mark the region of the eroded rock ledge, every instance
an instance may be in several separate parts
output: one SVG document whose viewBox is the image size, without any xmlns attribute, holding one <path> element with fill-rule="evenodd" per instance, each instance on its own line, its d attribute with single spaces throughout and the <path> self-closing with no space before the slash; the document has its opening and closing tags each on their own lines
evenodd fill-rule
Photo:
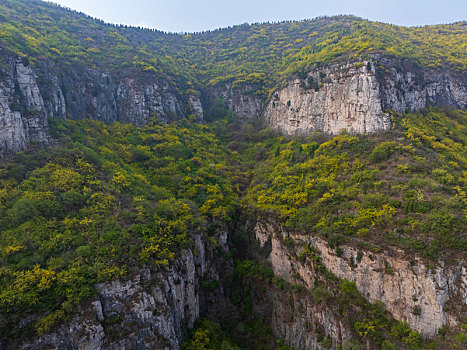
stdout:
<svg viewBox="0 0 467 350">
<path fill-rule="evenodd" d="M 209 303 L 223 297 L 225 293 L 221 275 L 225 276 L 231 268 L 231 261 L 217 255 L 219 249 L 227 252 L 228 248 L 226 244 L 227 232 L 223 231 L 216 236 L 217 246 L 215 250 L 199 236 L 195 236 L 193 249 L 185 250 L 167 271 L 156 271 L 149 268 L 144 268 L 127 280 L 116 280 L 96 285 L 97 295 L 74 311 L 72 320 L 53 329 L 50 333 L 27 340 L 19 340 L 12 344 L 5 345 L 5 349 L 125 349 L 164 349 L 177 350 L 186 337 L 188 330 L 200 316 Z M 216 289 L 203 290 L 202 285 L 204 281 L 218 281 Z"/>
<path fill-rule="evenodd" d="M 337 255 L 335 250 L 330 248 L 326 241 L 318 237 L 312 236 L 303 236 L 286 230 L 278 226 L 266 223 L 257 223 L 255 229 L 255 236 L 263 247 L 270 240 L 272 249 L 268 257 L 275 275 L 291 283 L 303 283 L 308 289 L 312 289 L 315 276 L 315 272 L 306 263 L 293 258 L 284 241 L 287 237 L 304 246 L 309 244 L 315 248 L 320 256 L 321 262 L 328 270 L 340 279 L 347 279 L 355 283 L 359 292 L 371 302 L 382 301 L 389 312 L 398 320 L 408 322 L 411 327 L 421 333 L 425 338 L 436 336 L 438 329 L 445 325 L 454 326 L 460 321 L 454 311 L 447 307 L 450 299 L 460 300 L 461 305 L 467 306 L 467 269 L 465 260 L 459 260 L 455 266 L 446 266 L 443 262 L 439 262 L 435 267 L 430 267 L 419 257 L 410 262 L 401 250 L 395 250 L 380 252 L 358 249 L 351 246 L 341 245 L 342 254 Z M 413 311 L 415 307 L 420 308 L 420 315 L 414 315 Z"/>
</svg>

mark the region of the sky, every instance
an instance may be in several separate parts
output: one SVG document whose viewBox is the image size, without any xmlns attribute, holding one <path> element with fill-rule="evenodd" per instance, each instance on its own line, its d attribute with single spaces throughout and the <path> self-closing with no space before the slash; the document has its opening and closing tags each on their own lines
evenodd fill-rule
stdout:
<svg viewBox="0 0 467 350">
<path fill-rule="evenodd" d="M 158 0 L 51 0 L 56 3 L 101 19 L 107 22 L 152 28 L 173 32 L 193 32 L 207 30 L 239 24 L 272 21 L 308 19 L 323 15 L 351 14 L 372 20 L 408 26 L 448 23 L 467 19 L 467 0 L 313 0 Z"/>
</svg>

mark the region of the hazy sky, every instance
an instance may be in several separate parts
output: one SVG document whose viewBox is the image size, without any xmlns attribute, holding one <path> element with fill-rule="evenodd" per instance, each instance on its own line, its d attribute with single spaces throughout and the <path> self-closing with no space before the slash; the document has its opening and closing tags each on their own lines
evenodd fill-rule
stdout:
<svg viewBox="0 0 467 350">
<path fill-rule="evenodd" d="M 102 19 L 108 22 L 155 28 L 161 30 L 177 32 L 190 32 L 211 29 L 249 22 L 257 22 L 312 18 L 322 15 L 351 14 L 374 20 L 402 25 L 417 25 L 447 23 L 467 19 L 467 0 L 233 0 L 78 0 L 52 0 L 54 2 Z"/>
</svg>

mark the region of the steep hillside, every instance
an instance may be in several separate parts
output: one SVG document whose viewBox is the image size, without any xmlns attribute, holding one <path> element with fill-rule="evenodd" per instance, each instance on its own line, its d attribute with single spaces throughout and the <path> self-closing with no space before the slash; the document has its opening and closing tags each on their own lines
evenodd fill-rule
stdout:
<svg viewBox="0 0 467 350">
<path fill-rule="evenodd" d="M 201 33 L 177 34 L 113 25 L 42 1 L 0 0 L 0 307 L 0 349 L 386 349 L 461 349 L 467 347 L 467 55 L 467 22 L 410 28 L 367 21 L 353 16 L 322 17 L 313 20 L 243 25 Z"/>
<path fill-rule="evenodd" d="M 390 128 L 388 109 L 399 112 L 414 111 L 429 105 L 466 109 L 467 94 L 465 43 L 467 39 L 465 22 L 417 28 L 407 28 L 372 22 L 349 16 L 332 17 L 306 21 L 244 25 L 208 32 L 182 35 L 107 24 L 84 15 L 39 1 L 4 0 L 1 5 L 0 44 L 2 48 L 0 55 L 0 100 L 1 122 L 5 132 L 1 136 L 0 152 L 23 150 L 32 140 L 45 145 L 51 141 L 47 120 L 52 117 L 62 119 L 95 119 L 107 122 L 120 121 L 143 125 L 154 116 L 165 122 L 179 119 L 192 113 L 202 120 L 204 111 L 213 106 L 218 98 L 222 98 L 239 119 L 246 120 L 254 116 L 263 116 L 267 124 L 288 133 L 307 133 L 317 129 L 336 134 L 343 127 L 352 132 L 371 132 Z"/>
<path fill-rule="evenodd" d="M 40 1 L 5 0 L 2 7 L 2 41 L 8 49 L 22 56 L 26 55 L 36 58 L 43 56 L 55 59 L 63 57 L 68 64 L 74 61 L 89 62 L 99 67 L 127 68 L 132 66 L 141 67 L 164 78 L 181 83 L 214 84 L 219 81 L 253 82 L 264 81 L 268 88 L 276 85 L 280 78 L 286 78 L 313 64 L 324 65 L 336 59 L 354 57 L 371 52 L 382 53 L 411 60 L 422 66 L 450 68 L 461 71 L 467 69 L 465 59 L 466 23 L 409 28 L 373 22 L 350 16 L 326 17 L 309 21 L 290 21 L 279 23 L 248 24 L 207 32 L 184 34 L 169 34 L 151 30 L 109 25 L 93 18 Z"/>
<path fill-rule="evenodd" d="M 126 123 L 107 126 L 101 122 L 68 122 L 64 124 L 57 121 L 53 129 L 60 144 L 51 151 L 38 150 L 32 154 L 18 154 L 8 162 L 2 163 L 1 250 L 2 259 L 0 296 L 2 315 L 0 320 L 2 339 L 14 339 L 23 334 L 21 328 L 33 326 L 39 333 L 49 332 L 51 326 L 68 318 L 75 307 L 96 293 L 95 284 L 138 273 L 142 267 L 164 270 L 183 257 L 192 261 L 202 265 L 199 279 L 208 278 L 209 263 L 197 261 L 209 248 L 199 248 L 204 243 L 217 246 L 216 240 L 231 215 L 235 198 L 226 167 L 226 150 L 204 126 L 188 121 L 161 126 L 155 125 L 139 128 Z M 194 259 L 190 249 L 197 249 L 199 256 Z M 195 275 L 190 275 L 192 284 Z"/>
<path fill-rule="evenodd" d="M 240 125 L 221 120 L 204 127 L 189 119 L 163 126 L 156 124 L 140 127 L 117 123 L 110 126 L 94 121 L 54 121 L 52 129 L 60 144 L 50 150 L 34 149 L 2 162 L 1 300 L 3 347 L 56 348 L 62 343 L 93 348 L 145 347 L 177 349 L 198 317 L 208 317 L 221 325 L 200 325 L 198 336 L 207 330 L 201 327 L 224 327 L 225 339 L 232 339 L 243 348 L 274 348 L 285 344 L 294 348 L 364 344 L 370 349 L 397 343 L 402 348 L 447 348 L 465 342 L 466 278 L 465 254 L 466 248 L 465 112 L 430 109 L 418 114 L 394 117 L 395 129 L 374 135 L 351 136 L 346 134 L 331 137 L 319 132 L 303 139 L 288 140 L 267 128 L 259 133 L 253 124 Z M 203 337 L 196 342 L 210 342 Z M 226 108 L 218 114 L 228 115 Z"/>
</svg>

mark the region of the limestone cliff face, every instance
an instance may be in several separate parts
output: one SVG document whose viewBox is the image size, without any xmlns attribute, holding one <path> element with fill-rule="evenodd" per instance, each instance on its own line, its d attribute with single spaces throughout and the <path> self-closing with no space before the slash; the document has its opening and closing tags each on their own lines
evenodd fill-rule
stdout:
<svg viewBox="0 0 467 350">
<path fill-rule="evenodd" d="M 353 133 L 370 133 L 390 129 L 392 124 L 387 110 L 393 110 L 403 114 L 408 110 L 413 111 L 432 105 L 443 107 L 447 106 L 462 109 L 467 108 L 467 84 L 466 77 L 452 72 L 432 69 L 421 69 L 412 64 L 397 59 L 376 57 L 360 62 L 349 62 L 345 64 L 332 64 L 320 69 L 311 70 L 304 78 L 293 78 L 282 88 L 276 91 L 263 111 L 268 126 L 281 130 L 284 134 L 305 134 L 317 130 L 332 134 L 338 133 L 343 129 Z"/>
<path fill-rule="evenodd" d="M 372 66 L 378 80 L 380 88 L 381 104 L 384 109 L 391 109 L 403 114 L 406 110 L 415 111 L 430 105 L 441 107 L 449 107 L 463 110 L 467 109 L 467 77 L 465 74 L 453 72 L 448 69 L 436 69 L 428 68 L 422 69 L 411 62 L 382 57 L 381 56 L 377 62 L 371 61 Z"/>
<path fill-rule="evenodd" d="M 0 66 L 0 155 L 8 151 L 13 152 L 23 149 L 33 140 L 46 145 L 50 140 L 48 126 L 48 118 L 68 119 L 97 119 L 108 123 L 113 121 L 130 122 L 137 125 L 145 125 L 152 116 L 164 122 L 169 122 L 193 113 L 201 121 L 203 117 L 203 109 L 198 96 L 181 96 L 172 84 L 145 73 L 129 71 L 122 74 L 89 67 L 81 63 L 64 67 L 57 67 L 52 61 L 39 61 L 32 67 L 13 54 L 0 50 L 0 58 L 7 63 Z"/>
<path fill-rule="evenodd" d="M 444 262 L 440 262 L 433 268 L 428 266 L 423 260 L 418 258 L 409 261 L 401 250 L 391 250 L 384 252 L 377 252 L 359 249 L 349 246 L 341 246 L 343 254 L 338 256 L 334 249 L 330 248 L 324 240 L 318 237 L 300 235 L 269 224 L 262 224 L 258 223 L 255 228 L 255 234 L 261 245 L 271 242 L 271 250 L 268 258 L 271 263 L 275 275 L 282 278 L 291 283 L 303 283 L 307 288 L 312 289 L 316 274 L 307 261 L 302 262 L 292 257 L 291 253 L 284 243 L 285 238 L 291 238 L 299 246 L 312 245 L 320 255 L 321 263 L 332 273 L 339 278 L 349 280 L 355 283 L 361 294 L 371 302 L 380 301 L 384 302 L 386 309 L 398 320 L 408 322 L 410 326 L 426 337 L 433 337 L 443 325 L 455 326 L 459 320 L 454 308 L 449 307 L 450 301 L 455 300 L 463 307 L 467 306 L 467 271 L 466 262 L 461 260 L 454 266 L 445 266 Z M 415 307 L 420 308 L 420 314 L 415 316 L 413 312 Z M 280 335 L 288 331 L 276 327 Z M 361 260 L 356 260 L 361 253 Z"/>
<path fill-rule="evenodd" d="M 376 78 L 372 72 L 367 71 L 365 66 L 357 68 L 349 64 L 344 66 L 337 66 L 329 67 L 322 71 L 311 72 L 305 81 L 298 78 L 291 81 L 282 89 L 274 94 L 265 111 L 265 117 L 269 126 L 277 128 L 287 134 L 302 134 L 317 130 L 327 133 L 337 133 L 343 129 L 353 133 L 366 133 L 389 129 L 392 125 L 388 114 L 384 113 L 381 104 L 379 87 Z"/>
<path fill-rule="evenodd" d="M 352 338 L 352 333 L 347 324 L 341 320 L 337 314 L 331 309 L 324 305 L 317 304 L 309 291 L 301 292 L 285 292 L 276 287 L 272 286 L 267 289 L 263 300 L 253 299 L 254 304 L 252 313 L 266 320 L 276 336 L 293 349 L 306 349 L 319 350 L 329 348 L 322 345 L 322 337 L 330 337 L 332 344 L 332 349 L 336 349 L 340 345 L 350 342 Z"/>
<path fill-rule="evenodd" d="M 259 117 L 263 115 L 263 102 L 261 98 L 253 93 L 258 90 L 259 86 L 257 85 L 244 85 L 234 86 L 230 83 L 226 84 L 220 84 L 209 88 L 205 91 L 207 96 L 206 104 L 208 105 L 213 103 L 215 99 L 220 98 L 224 99 L 228 108 L 235 114 L 236 118 L 242 121 L 245 121 L 255 117 Z"/>
<path fill-rule="evenodd" d="M 217 256 L 218 250 L 214 250 L 199 236 L 195 236 L 193 248 L 182 253 L 170 269 L 163 271 L 144 268 L 127 280 L 117 280 L 96 285 L 97 295 L 73 313 L 72 320 L 56 328 L 51 332 L 43 336 L 6 345 L 5 349 L 139 349 L 158 349 L 177 350 L 187 335 L 187 331 L 204 311 L 205 306 L 225 294 L 224 287 L 220 275 L 231 269 L 230 261 Z M 219 232 L 217 236 L 218 248 L 227 252 L 226 232 Z M 202 290 L 202 281 L 221 281 L 215 290 Z"/>
<path fill-rule="evenodd" d="M 88 67 L 83 64 L 62 68 L 55 67 L 52 62 L 43 62 L 35 67 L 41 78 L 40 90 L 47 102 L 50 117 L 81 119 L 88 118 L 111 122 L 115 121 L 130 122 L 136 125 L 144 125 L 151 117 L 155 117 L 164 122 L 172 121 L 182 117 L 190 112 L 191 106 L 188 100 L 199 101 L 196 96 L 179 96 L 174 86 L 168 82 L 147 74 L 132 70 L 122 73 Z"/>
<path fill-rule="evenodd" d="M 193 113 L 201 121 L 203 117 L 203 106 L 209 106 L 218 98 L 223 98 L 239 120 L 244 121 L 254 117 L 263 117 L 266 124 L 287 134 L 307 134 L 317 129 L 334 135 L 344 129 L 352 133 L 369 133 L 390 129 L 392 124 L 388 111 L 392 110 L 402 113 L 408 110 L 414 111 L 429 105 L 467 109 L 467 77 L 459 73 L 436 69 L 420 68 L 412 63 L 398 59 L 375 56 L 368 60 L 333 64 L 308 72 L 305 76 L 292 78 L 281 88 L 274 93 L 267 104 L 254 92 L 263 88 L 257 84 L 236 85 L 231 83 L 222 84 L 204 89 L 203 104 L 198 95 L 184 96 L 169 82 L 133 69 L 119 73 L 87 66 L 83 63 L 58 67 L 55 63 L 47 60 L 37 61 L 33 68 L 12 54 L 1 50 L 0 56 L 6 63 L 0 70 L 0 124 L 2 128 L 0 135 L 0 154 L 10 151 L 15 152 L 26 147 L 33 140 L 45 145 L 50 140 L 47 120 L 52 117 L 64 120 L 68 118 L 79 119 L 90 118 L 109 122 L 118 121 L 144 125 L 153 116 L 166 123 Z"/>
<path fill-rule="evenodd" d="M 7 57 L 7 71 L 3 73 L 0 83 L 0 153 L 7 151 L 17 151 L 24 148 L 31 140 L 35 140 L 41 143 L 48 143 L 48 132 L 47 115 L 43 99 L 39 90 L 35 75 L 31 68 L 24 65 L 22 61 L 13 57 Z"/>
</svg>

